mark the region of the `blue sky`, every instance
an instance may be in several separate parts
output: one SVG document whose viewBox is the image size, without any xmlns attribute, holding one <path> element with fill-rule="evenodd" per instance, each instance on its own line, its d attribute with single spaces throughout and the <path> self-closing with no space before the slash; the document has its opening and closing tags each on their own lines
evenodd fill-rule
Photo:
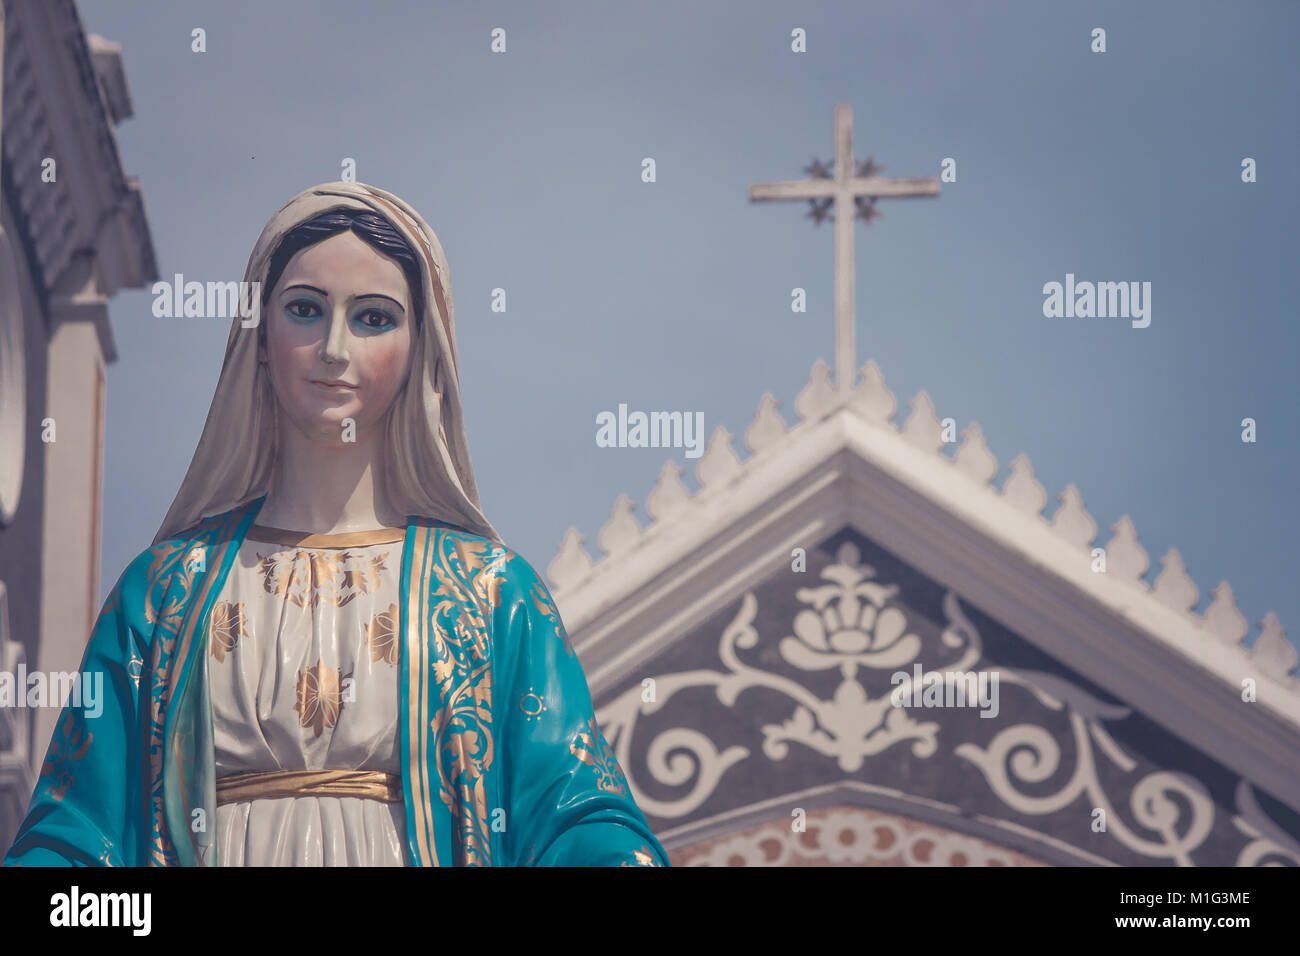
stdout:
<svg viewBox="0 0 1300 956">
<path fill-rule="evenodd" d="M 749 183 L 801 177 L 811 158 L 831 159 L 833 105 L 853 105 L 856 157 L 874 156 L 888 176 L 937 176 L 942 157 L 956 158 L 959 178 L 934 199 L 880 203 L 884 218 L 856 229 L 858 365 L 874 356 L 902 406 L 924 387 L 942 417 L 979 422 L 1002 467 L 1023 450 L 1051 499 L 1073 481 L 1102 531 L 1127 512 L 1153 562 L 1175 545 L 1208 605 L 1211 587 L 1227 578 L 1252 629 L 1269 609 L 1300 636 L 1297 393 L 1297 192 L 1300 5 L 1291 2 L 891 3 L 404 3 L 79 0 L 85 27 L 121 44 L 136 115 L 117 130 L 126 170 L 140 177 L 162 276 L 237 280 L 266 218 L 298 190 L 339 177 L 344 156 L 358 160 L 357 178 L 400 194 L 431 222 L 450 259 L 470 447 L 485 512 L 513 548 L 543 571 L 570 524 L 594 541 L 620 491 L 642 506 L 666 456 L 694 475 L 684 450 L 597 448 L 595 415 L 625 402 L 632 409 L 694 410 L 740 437 L 767 390 L 793 423 L 793 401 L 818 356 L 833 363 L 832 228 L 815 229 L 797 204 L 749 204 Z M 151 540 L 183 476 L 207 413 L 229 326 L 223 319 L 155 319 L 144 290 L 121 293 L 110 307 L 120 358 L 108 371 L 103 591 Z M 1070 273 L 1082 280 L 1151 282 L 1152 324 L 1044 318 L 1042 285 Z M 808 313 L 790 312 L 790 289 L 808 289 Z M 491 28 L 507 30 L 507 53 L 489 52 Z M 1241 183 L 1240 162 L 1256 158 L 1259 182 Z M 806 29 L 808 53 L 790 52 L 792 28 Z M 1089 51 L 1093 27 L 1107 30 L 1107 53 Z M 492 288 L 507 289 L 508 312 L 490 311 Z M 1242 418 L 1258 421 L 1258 442 L 1241 442 Z M 207 30 L 207 53 L 190 52 L 193 28 Z M 644 156 L 657 160 L 657 183 L 640 181 Z"/>
</svg>

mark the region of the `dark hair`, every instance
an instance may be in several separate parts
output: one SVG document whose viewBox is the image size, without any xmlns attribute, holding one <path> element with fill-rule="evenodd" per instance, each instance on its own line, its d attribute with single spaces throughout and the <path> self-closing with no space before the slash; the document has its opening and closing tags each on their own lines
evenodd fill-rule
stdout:
<svg viewBox="0 0 1300 956">
<path fill-rule="evenodd" d="M 422 276 L 415 252 L 403 236 L 383 217 L 368 211 L 352 209 L 335 209 L 320 214 L 298 225 L 284 236 L 270 258 L 267 278 L 263 290 L 262 303 L 264 312 L 272 291 L 280 279 L 290 259 L 301 250 L 349 230 L 357 235 L 377 251 L 397 262 L 406 278 L 415 315 L 414 320 L 418 329 L 423 316 Z"/>
</svg>

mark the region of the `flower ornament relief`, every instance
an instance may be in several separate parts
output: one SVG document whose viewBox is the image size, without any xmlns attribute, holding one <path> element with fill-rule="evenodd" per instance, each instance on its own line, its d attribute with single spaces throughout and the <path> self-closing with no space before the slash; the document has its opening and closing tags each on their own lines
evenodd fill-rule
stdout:
<svg viewBox="0 0 1300 956">
<path fill-rule="evenodd" d="M 606 729 L 621 766 L 632 766 L 631 740 L 637 720 L 660 710 L 680 690 L 712 686 L 720 703 L 732 708 L 741 692 L 759 687 L 778 691 L 796 703 L 792 715 L 782 723 L 762 726 L 762 753 L 770 760 L 783 760 L 793 742 L 834 758 L 845 773 L 860 770 L 866 758 L 900 742 L 911 741 L 913 754 L 926 758 L 937 752 L 938 723 L 916 721 L 887 694 L 871 698 L 859 677 L 861 670 L 896 670 L 915 661 L 922 651 L 922 639 L 910 631 L 907 615 L 894 603 L 900 588 L 875 581 L 876 570 L 860 563 L 860 551 L 848 541 L 836 551 L 836 562 L 821 570 L 822 585 L 797 589 L 795 597 L 806 606 L 795 615 L 789 634 L 777 642 L 777 652 L 786 663 L 806 673 L 838 669 L 841 680 L 829 699 L 824 699 L 797 680 L 741 661 L 737 649 L 755 649 L 761 637 L 754 625 L 758 604 L 753 591 L 744 594 L 738 613 L 722 633 L 717 654 L 725 670 L 693 670 L 657 676 L 655 697 L 643 700 L 641 687 L 631 687 L 600 710 L 596 720 Z M 709 797 L 728 768 L 752 755 L 743 744 L 719 749 L 706 735 L 685 726 L 660 732 L 648 746 L 644 766 L 658 782 L 679 787 L 692 782 L 690 791 L 677 800 L 657 800 L 628 780 L 636 801 L 646 812 L 669 819 L 690 813 Z M 940 637 L 946 647 L 962 651 L 956 669 L 968 669 L 982 654 L 975 630 L 951 624 Z"/>
<path fill-rule="evenodd" d="M 796 590 L 796 599 L 812 606 L 797 613 L 793 623 L 794 635 L 783 638 L 777 646 L 783 660 L 807 672 L 838 668 L 842 679 L 830 700 L 810 699 L 806 689 L 794 684 L 802 693 L 790 695 L 802 701 L 791 718 L 781 724 L 764 726 L 764 752 L 772 759 L 782 759 L 788 751 L 788 741 L 799 742 L 835 759 L 846 773 L 860 769 L 865 758 L 904 740 L 914 740 L 913 753 L 924 758 L 935 753 L 938 723 L 919 723 L 892 703 L 890 694 L 872 699 L 857 677 L 859 667 L 895 670 L 915 660 L 921 651 L 921 638 L 909 632 L 906 614 L 891 602 L 898 594 L 898 585 L 880 585 L 871 566 L 859 564 L 859 550 L 851 543 L 844 543 L 837 553 L 837 561 L 820 572 L 829 584 Z"/>
</svg>

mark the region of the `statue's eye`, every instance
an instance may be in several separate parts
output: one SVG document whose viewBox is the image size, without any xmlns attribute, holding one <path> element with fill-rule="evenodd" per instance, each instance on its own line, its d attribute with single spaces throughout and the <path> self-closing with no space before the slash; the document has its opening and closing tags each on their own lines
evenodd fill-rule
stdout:
<svg viewBox="0 0 1300 956">
<path fill-rule="evenodd" d="M 286 307 L 287 314 L 292 318 L 299 321 L 309 321 L 319 316 L 320 310 L 316 304 L 308 300 L 295 300 Z"/>
<path fill-rule="evenodd" d="M 395 327 L 396 323 L 392 316 L 383 310 L 375 309 L 369 309 L 357 316 L 356 321 L 366 331 L 386 331 Z"/>
</svg>

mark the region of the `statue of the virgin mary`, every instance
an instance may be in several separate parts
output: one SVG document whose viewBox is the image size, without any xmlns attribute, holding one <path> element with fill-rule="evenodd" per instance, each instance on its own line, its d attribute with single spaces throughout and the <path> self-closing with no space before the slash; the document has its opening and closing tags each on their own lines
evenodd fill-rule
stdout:
<svg viewBox="0 0 1300 956">
<path fill-rule="evenodd" d="M 421 216 L 391 192 L 341 181 L 304 190 L 270 218 L 250 257 L 244 281 L 260 293 L 232 324 L 220 377 L 193 461 L 152 545 L 127 567 L 105 603 L 87 645 L 81 671 L 103 673 L 106 700 L 97 716 L 70 702 L 57 725 L 25 820 L 4 862 L 11 865 L 668 865 L 594 716 L 588 685 L 547 588 L 529 563 L 505 546 L 480 508 L 462 416 L 449 270 L 439 240 Z"/>
</svg>

